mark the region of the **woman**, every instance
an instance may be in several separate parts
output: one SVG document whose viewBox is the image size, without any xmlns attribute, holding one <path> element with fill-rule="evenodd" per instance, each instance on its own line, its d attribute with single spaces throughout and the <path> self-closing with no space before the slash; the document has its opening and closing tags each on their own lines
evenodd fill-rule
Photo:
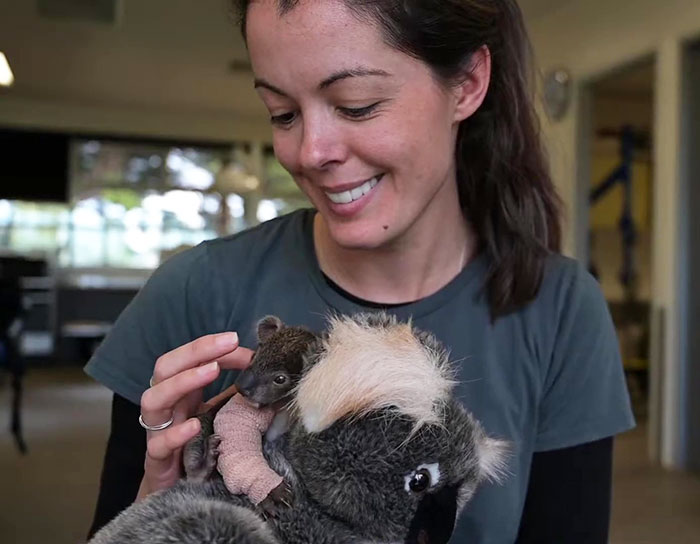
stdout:
<svg viewBox="0 0 700 544">
<path fill-rule="evenodd" d="M 253 325 L 263 315 L 276 314 L 286 322 L 321 329 L 327 311 L 353 312 L 381 306 L 437 335 L 459 363 L 458 396 L 492 434 L 513 444 L 507 483 L 482 488 L 461 518 L 453 542 L 606 542 L 609 521 L 612 436 L 633 426 L 613 327 L 597 284 L 579 265 L 559 255 L 560 209 L 540 143 L 529 88 L 529 48 L 519 8 L 514 0 L 359 1 L 241 0 L 242 28 L 249 50 L 257 89 L 271 116 L 275 153 L 316 208 L 295 213 L 239 235 L 206 243 L 165 263 L 131 304 L 86 369 L 115 392 L 113 425 L 94 530 L 133 498 L 135 487 L 118 505 L 115 478 L 136 482 L 143 475 L 138 496 L 172 485 L 179 476 L 179 448 L 199 430 L 192 417 L 199 402 L 229 386 L 234 376 L 219 370 L 245 367 L 254 344 Z M 144 475 L 141 451 L 128 445 L 139 439 L 137 417 L 149 429 Z M 134 476 L 126 478 L 124 458 L 131 459 Z"/>
</svg>

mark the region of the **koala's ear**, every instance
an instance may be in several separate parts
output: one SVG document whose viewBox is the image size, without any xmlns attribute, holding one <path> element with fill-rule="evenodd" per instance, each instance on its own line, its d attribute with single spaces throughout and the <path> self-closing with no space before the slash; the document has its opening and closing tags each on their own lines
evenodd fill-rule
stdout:
<svg viewBox="0 0 700 544">
<path fill-rule="evenodd" d="M 258 322 L 257 331 L 258 338 L 259 342 L 263 342 L 272 334 L 278 331 L 283 327 L 283 323 L 278 317 L 270 315 L 265 317 Z"/>
<path fill-rule="evenodd" d="M 484 436 L 480 441 L 479 450 L 479 458 L 480 476 L 482 480 L 487 480 L 496 483 L 502 482 L 507 477 L 507 458 L 509 450 L 509 444 L 505 441 Z"/>
</svg>

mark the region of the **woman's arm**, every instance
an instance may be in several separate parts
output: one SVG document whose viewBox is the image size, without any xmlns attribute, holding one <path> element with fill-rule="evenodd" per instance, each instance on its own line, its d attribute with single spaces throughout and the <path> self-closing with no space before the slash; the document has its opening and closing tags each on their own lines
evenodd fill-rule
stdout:
<svg viewBox="0 0 700 544">
<path fill-rule="evenodd" d="M 611 502 L 613 437 L 572 447 L 535 453 L 533 457 L 527 495 L 518 536 L 517 544 L 547 543 L 588 544 L 604 544 L 608 542 Z"/>
<path fill-rule="evenodd" d="M 146 432 L 138 423 L 140 407 L 115 393 L 112 403 L 111 429 L 104 460 L 97 503 L 88 538 L 92 537 L 95 533 L 135 500 L 144 472 L 144 461 L 146 450 Z"/>
</svg>

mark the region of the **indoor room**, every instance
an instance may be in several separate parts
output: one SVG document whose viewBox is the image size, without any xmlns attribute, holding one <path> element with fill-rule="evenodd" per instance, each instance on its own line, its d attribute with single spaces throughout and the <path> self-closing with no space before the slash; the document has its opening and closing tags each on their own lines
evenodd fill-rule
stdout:
<svg viewBox="0 0 700 544">
<path fill-rule="evenodd" d="M 540 489 L 553 528 L 566 524 L 564 541 L 621 544 L 700 542 L 700 287 L 693 279 L 700 270 L 700 113 L 700 3 L 696 0 L 502 0 L 450 2 L 493 13 L 518 5 L 533 48 L 533 118 L 546 155 L 547 179 L 561 199 L 561 226 L 555 247 L 550 230 L 526 250 L 512 243 L 523 227 L 529 240 L 552 226 L 540 214 L 550 200 L 528 201 L 522 188 L 528 177 L 500 157 L 477 157 L 471 165 L 504 173 L 505 192 L 437 185 L 433 169 L 444 156 L 450 175 L 474 181 L 468 162 L 486 145 L 516 153 L 526 129 L 475 137 L 463 145 L 466 164 L 454 153 L 440 153 L 441 110 L 424 96 L 411 106 L 398 98 L 421 83 L 420 56 L 396 36 L 382 56 L 409 75 L 395 88 L 385 66 L 373 71 L 355 63 L 312 88 L 307 82 L 327 58 L 337 62 L 325 40 L 335 40 L 348 58 L 382 47 L 358 36 L 356 51 L 341 33 L 315 31 L 336 0 L 310 12 L 305 0 L 281 9 L 271 0 L 247 2 L 246 43 L 230 0 L 0 0 L 0 542 L 84 542 L 145 490 L 143 453 L 197 412 L 184 415 L 138 399 L 168 377 L 163 355 L 200 336 L 236 331 L 247 364 L 268 333 L 261 318 L 278 314 L 286 324 L 320 325 L 329 313 L 346 314 L 353 308 L 387 311 L 434 334 L 458 372 L 454 376 L 433 362 L 447 390 L 474 400 L 466 404 L 502 456 L 485 469 L 473 500 L 449 519 L 447 537 L 406 542 L 462 542 L 473 533 L 474 542 L 562 542 L 551 536 L 530 537 L 523 527 L 537 518 L 533 483 L 548 464 L 550 479 Z M 528 67 L 505 83 L 499 78 L 504 52 L 469 46 L 484 58 L 457 87 L 480 101 L 460 122 L 467 128 L 522 108 L 497 102 L 500 95 L 521 100 L 514 87 Z M 489 289 L 501 272 L 498 258 L 512 267 L 511 288 L 526 271 L 539 287 L 518 304 Z M 223 374 L 198 397 L 206 402 L 246 373 L 223 352 L 196 360 L 201 365 L 217 360 Z M 600 314 L 567 321 L 577 307 L 566 298 L 582 284 L 601 301 Z M 573 452 L 612 451 L 611 475 L 588 473 Z M 311 432 L 300 400 L 274 409 L 292 414 L 283 433 Z M 436 486 L 440 473 L 427 459 L 405 482 L 406 493 L 424 476 Z M 444 313 L 468 294 L 485 315 Z M 578 275 L 548 283 L 549 263 L 562 261 Z M 336 376 L 343 381 L 334 395 L 355 397 L 356 372 Z M 363 475 L 356 472 L 321 487 L 348 489 Z M 345 348 L 348 359 L 378 346 L 358 336 L 357 350 Z M 603 507 L 583 504 L 596 480 Z M 378 36 L 364 12 L 351 23 Z M 490 501 L 504 511 L 476 524 Z M 319 106 L 339 99 L 346 88 L 353 98 L 327 111 Z M 424 375 L 413 381 L 428 397 L 434 383 Z M 336 448 L 339 468 L 350 470 L 345 447 Z M 289 395 L 303 395 L 308 365 Z M 552 422 L 561 422 L 560 437 L 544 439 Z M 384 498 L 367 497 L 379 520 Z M 339 183 L 353 168 L 363 183 Z M 278 239 L 298 241 L 283 249 L 264 245 Z M 600 427 L 573 437 L 573 430 L 600 421 Z M 452 126 L 445 136 L 462 141 L 462 127 Z M 436 39 L 442 46 L 475 29 Z M 419 335 L 424 352 L 443 353 Z M 365 533 L 362 541 L 401 541 Z M 425 277 L 413 273 L 415 262 L 427 263 Z M 136 365 L 142 353 L 154 354 L 146 367 Z M 444 397 L 425 408 L 441 414 Z M 487 523 L 502 527 L 489 538 Z M 453 111 L 470 107 L 464 96 Z M 481 265 L 484 281 L 471 281 Z M 354 97 L 371 94 L 372 106 Z M 515 37 L 516 26 L 497 29 Z M 541 307 L 552 290 L 552 306 Z M 116 432 L 130 418 L 130 430 Z"/>
</svg>

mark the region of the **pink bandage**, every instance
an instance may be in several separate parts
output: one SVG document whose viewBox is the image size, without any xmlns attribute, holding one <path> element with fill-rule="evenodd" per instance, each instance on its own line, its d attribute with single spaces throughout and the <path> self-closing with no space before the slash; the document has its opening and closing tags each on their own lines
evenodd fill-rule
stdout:
<svg viewBox="0 0 700 544">
<path fill-rule="evenodd" d="M 283 478 L 270 468 L 262 453 L 262 437 L 274 418 L 276 412 L 271 408 L 256 408 L 249 404 L 242 395 L 236 394 L 218 412 L 214 421 L 214 432 L 220 436 L 221 440 L 219 448 L 218 468 L 229 491 L 234 494 L 245 494 L 256 506 L 275 488 L 282 483 Z"/>
</svg>

